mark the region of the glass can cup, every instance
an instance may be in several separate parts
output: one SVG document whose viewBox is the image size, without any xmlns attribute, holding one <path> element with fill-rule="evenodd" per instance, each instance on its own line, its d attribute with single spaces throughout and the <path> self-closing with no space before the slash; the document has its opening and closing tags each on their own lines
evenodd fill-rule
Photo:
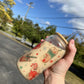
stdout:
<svg viewBox="0 0 84 84">
<path fill-rule="evenodd" d="M 46 40 L 40 43 L 30 51 L 25 54 L 21 57 L 20 58 L 17 63 L 18 68 L 21 73 L 26 79 L 31 80 L 35 78 L 36 77 L 46 69 L 53 65 L 55 63 L 64 56 L 64 55 L 66 51 L 66 47 L 68 43 L 66 39 L 59 33 L 55 33 L 57 34 L 49 36 L 45 39 Z"/>
</svg>

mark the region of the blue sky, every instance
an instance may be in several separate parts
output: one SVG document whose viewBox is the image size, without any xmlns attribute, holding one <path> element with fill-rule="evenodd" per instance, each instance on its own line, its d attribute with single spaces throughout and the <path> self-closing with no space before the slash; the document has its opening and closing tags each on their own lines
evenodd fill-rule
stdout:
<svg viewBox="0 0 84 84">
<path fill-rule="evenodd" d="M 31 6 L 35 7 L 30 9 L 28 14 L 27 17 L 28 18 L 32 20 L 34 24 L 35 23 L 38 23 L 41 27 L 43 26 L 44 28 L 48 25 L 42 25 L 42 24 L 47 24 L 61 26 L 70 27 L 83 28 L 84 30 L 83 24 L 84 20 L 70 19 L 43 19 L 39 17 L 51 17 L 49 18 L 54 17 L 52 18 L 57 17 L 65 17 L 76 16 L 80 17 L 82 16 L 83 18 L 84 10 L 82 10 L 78 9 L 78 5 L 80 5 L 79 8 L 81 8 L 81 6 L 84 7 L 84 1 L 80 0 L 73 0 L 75 1 L 71 0 L 66 1 L 68 0 L 15 0 L 16 4 L 13 8 L 12 7 L 14 13 L 14 17 L 17 17 L 17 15 L 21 15 L 21 17 L 24 17 L 28 8 L 29 7 L 25 4 L 28 3 L 33 2 L 35 3 Z M 73 32 L 75 31 L 71 29 L 61 28 L 57 27 L 57 32 L 58 32 L 62 34 L 68 35 L 72 33 Z M 74 1 L 77 3 L 76 5 L 74 2 Z M 39 23 L 43 23 L 41 24 Z M 77 1 L 79 2 L 76 2 Z M 36 17 L 38 18 L 35 18 Z"/>
</svg>

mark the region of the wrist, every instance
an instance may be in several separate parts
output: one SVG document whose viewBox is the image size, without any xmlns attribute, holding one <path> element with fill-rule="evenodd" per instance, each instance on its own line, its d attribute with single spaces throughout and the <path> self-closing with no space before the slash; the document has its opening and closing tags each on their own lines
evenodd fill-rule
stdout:
<svg viewBox="0 0 84 84">
<path fill-rule="evenodd" d="M 60 73 L 62 74 L 58 73 L 51 72 L 51 77 L 54 78 L 59 78 L 57 77 L 64 79 L 65 79 L 65 75 L 67 74 L 62 73 L 64 74 Z"/>
<path fill-rule="evenodd" d="M 65 84 L 65 76 L 64 76 L 57 74 L 54 73 L 50 75 L 47 79 L 46 81 L 45 79 L 45 84 Z"/>
<path fill-rule="evenodd" d="M 55 84 L 53 83 L 60 84 L 65 84 L 65 77 L 59 76 L 52 76 L 52 83 L 50 84 Z"/>
</svg>

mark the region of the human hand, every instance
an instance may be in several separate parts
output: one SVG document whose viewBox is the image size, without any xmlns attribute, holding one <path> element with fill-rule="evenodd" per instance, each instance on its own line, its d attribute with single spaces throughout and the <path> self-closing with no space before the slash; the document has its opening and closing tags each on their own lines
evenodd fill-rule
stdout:
<svg viewBox="0 0 84 84">
<path fill-rule="evenodd" d="M 75 44 L 73 39 L 71 40 L 70 41 L 67 48 L 66 54 L 65 54 L 64 58 L 60 59 L 59 61 L 49 68 L 44 71 L 44 80 L 45 78 L 44 83 L 47 84 L 64 84 L 64 81 L 66 73 L 73 62 L 75 54 L 76 54 L 76 49 Z"/>
</svg>

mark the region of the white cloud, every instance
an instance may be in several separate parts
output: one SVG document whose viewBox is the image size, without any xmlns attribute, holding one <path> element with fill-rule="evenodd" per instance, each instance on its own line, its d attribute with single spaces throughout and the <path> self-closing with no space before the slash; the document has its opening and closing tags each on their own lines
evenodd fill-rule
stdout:
<svg viewBox="0 0 84 84">
<path fill-rule="evenodd" d="M 54 8 L 54 5 L 50 5 L 50 8 Z"/>
<path fill-rule="evenodd" d="M 18 2 L 22 4 L 23 3 L 22 0 L 17 0 Z"/>
<path fill-rule="evenodd" d="M 39 18 L 39 17 L 34 18 L 36 19 L 42 24 L 46 25 L 50 25 L 50 22 L 48 21 L 44 21 L 44 20 Z"/>
<path fill-rule="evenodd" d="M 45 22 L 46 25 L 50 25 L 50 22 L 48 21 Z"/>
<path fill-rule="evenodd" d="M 84 17 L 84 0 L 47 0 L 51 3 L 58 3 L 62 5 L 61 8 L 58 9 L 60 9 L 64 12 L 70 14 L 71 14 L 78 17 Z M 82 19 L 73 19 L 68 22 L 71 23 L 72 23 L 74 27 L 80 28 L 84 29 L 84 20 Z M 81 31 L 84 33 L 84 30 Z"/>
</svg>

